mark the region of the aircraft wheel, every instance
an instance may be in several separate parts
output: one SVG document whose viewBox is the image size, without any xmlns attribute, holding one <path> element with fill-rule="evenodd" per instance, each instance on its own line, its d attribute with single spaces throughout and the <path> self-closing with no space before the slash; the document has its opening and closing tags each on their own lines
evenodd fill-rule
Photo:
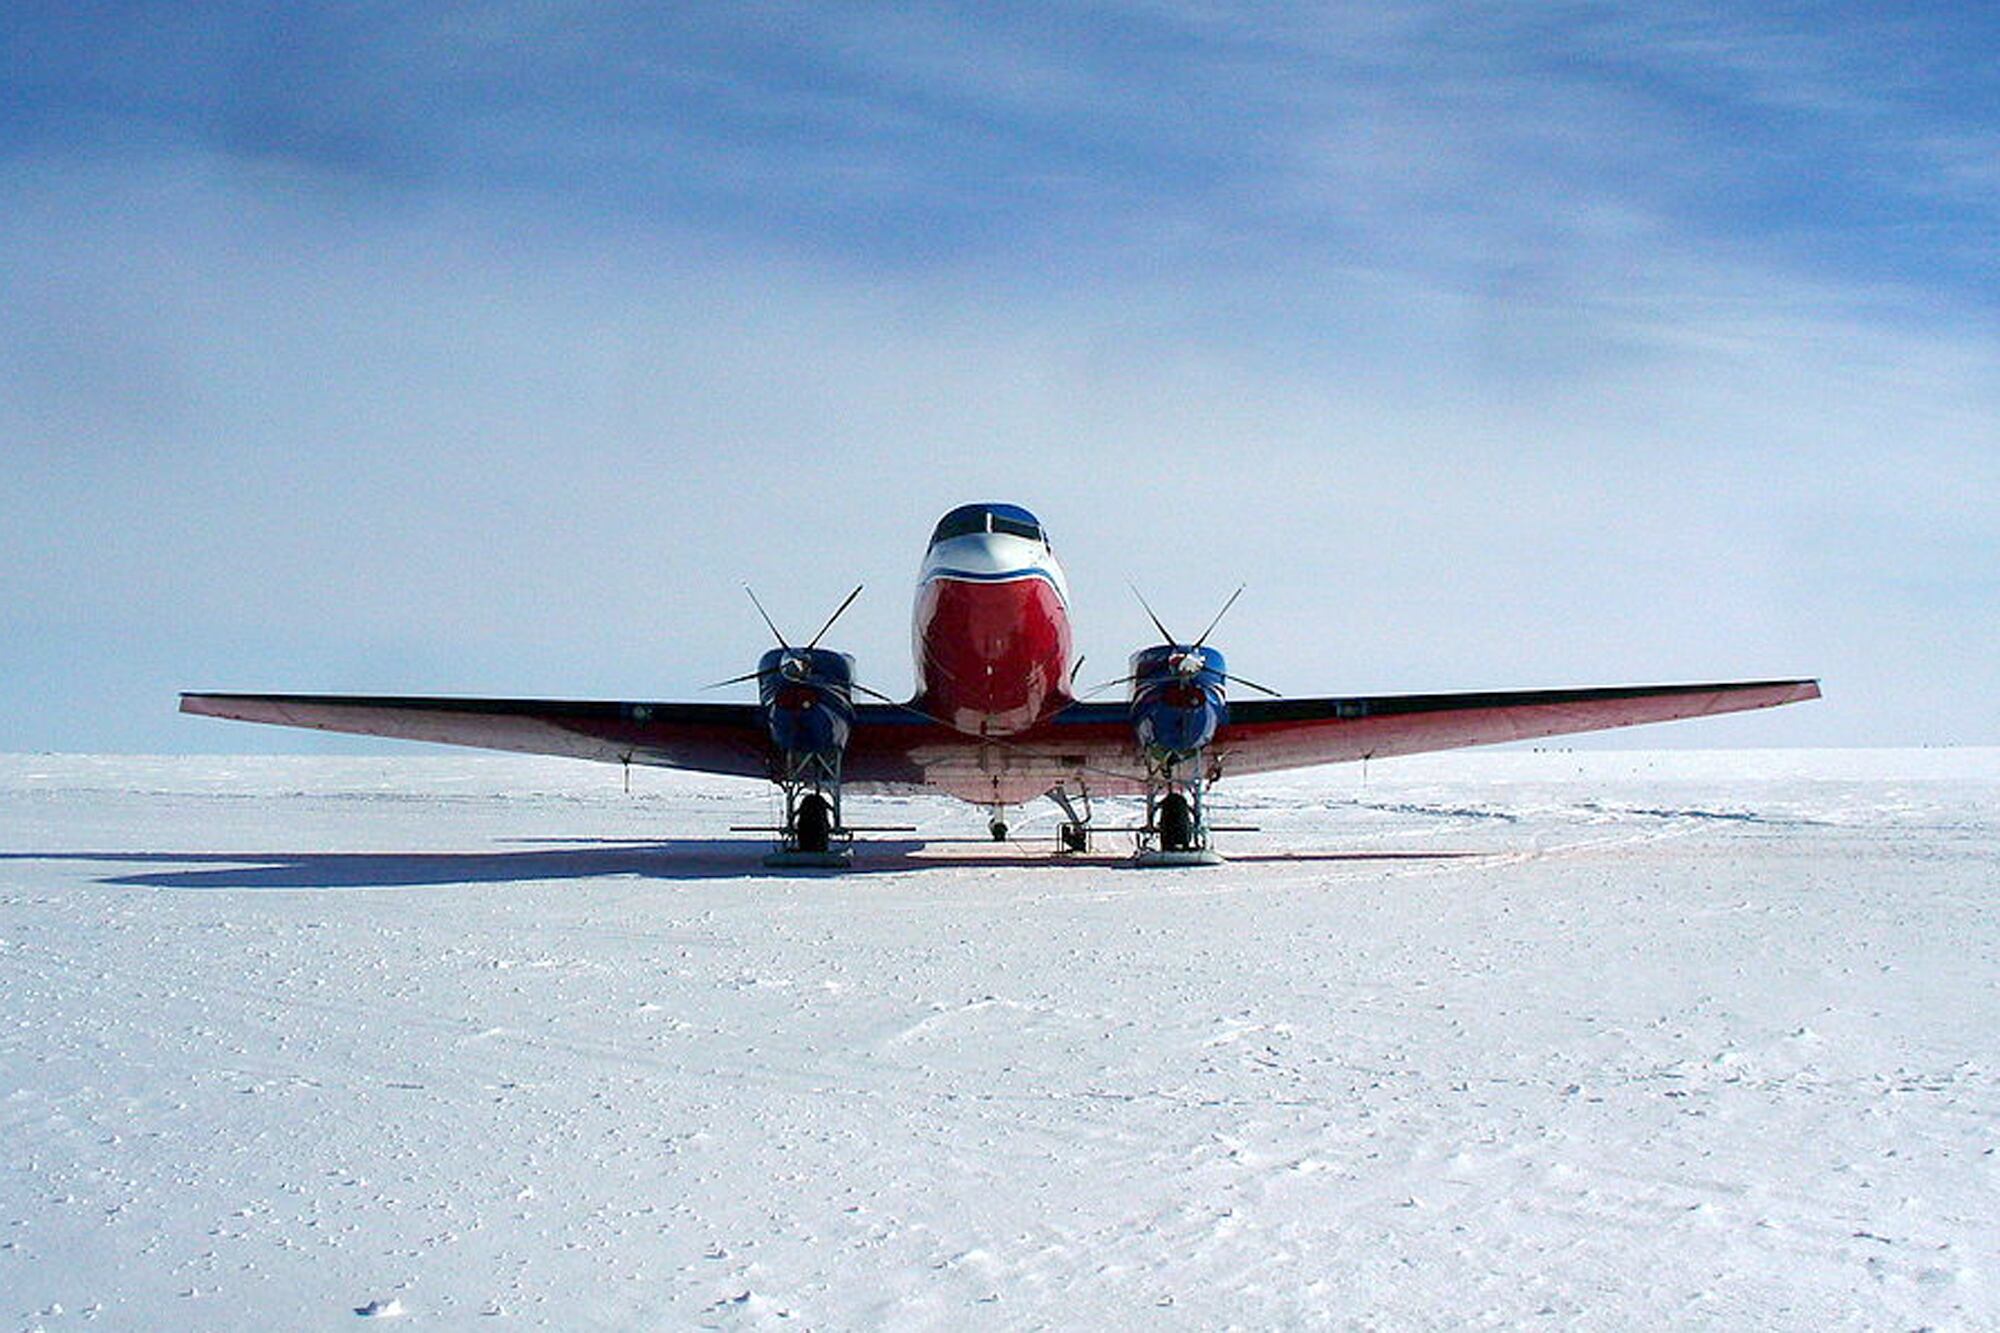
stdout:
<svg viewBox="0 0 2000 1333">
<path fill-rule="evenodd" d="M 1088 850 L 1089 832 L 1087 826 L 1072 822 L 1065 822 L 1059 826 L 1058 833 L 1062 848 L 1069 852 L 1080 853 Z"/>
<path fill-rule="evenodd" d="M 994 842 L 1004 842 L 1008 836 L 1009 828 L 1007 824 L 1003 819 L 996 817 L 989 822 L 989 833 Z"/>
<path fill-rule="evenodd" d="M 833 821 L 831 804 L 818 793 L 810 793 L 799 802 L 796 820 L 797 847 L 802 852 L 823 853 L 829 850 Z"/>
<path fill-rule="evenodd" d="M 1187 799 L 1177 792 L 1167 794 L 1160 802 L 1157 816 L 1161 850 L 1175 852 L 1188 850 L 1192 847 L 1194 832 L 1192 812 Z"/>
</svg>

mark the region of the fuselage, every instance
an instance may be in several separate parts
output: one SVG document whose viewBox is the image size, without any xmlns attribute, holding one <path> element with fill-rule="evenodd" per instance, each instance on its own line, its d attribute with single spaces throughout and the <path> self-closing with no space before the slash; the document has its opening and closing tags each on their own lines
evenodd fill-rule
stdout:
<svg viewBox="0 0 2000 1333">
<path fill-rule="evenodd" d="M 1070 702 L 1071 637 L 1066 580 L 1038 521 L 1024 509 L 1006 504 L 975 504 L 954 509 L 938 523 L 920 571 L 913 622 L 917 709 L 968 735 L 1005 736 L 1027 730 Z"/>
</svg>

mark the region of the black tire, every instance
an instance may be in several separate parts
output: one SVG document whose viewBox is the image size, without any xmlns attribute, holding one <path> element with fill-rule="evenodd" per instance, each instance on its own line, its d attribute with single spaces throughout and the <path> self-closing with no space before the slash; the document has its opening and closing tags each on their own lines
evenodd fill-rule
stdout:
<svg viewBox="0 0 2000 1333">
<path fill-rule="evenodd" d="M 796 819 L 798 850 L 809 853 L 825 853 L 829 848 L 833 822 L 831 805 L 825 798 L 815 792 L 804 797 L 799 803 Z"/>
<path fill-rule="evenodd" d="M 1161 850 L 1173 852 L 1184 851 L 1191 849 L 1194 835 L 1194 823 L 1191 808 L 1186 798 L 1177 792 L 1166 795 L 1159 804 L 1157 816 Z"/>
<path fill-rule="evenodd" d="M 1059 825 L 1059 839 L 1064 850 L 1074 853 L 1080 853 L 1088 850 L 1089 832 L 1085 825 L 1069 822 Z"/>
</svg>

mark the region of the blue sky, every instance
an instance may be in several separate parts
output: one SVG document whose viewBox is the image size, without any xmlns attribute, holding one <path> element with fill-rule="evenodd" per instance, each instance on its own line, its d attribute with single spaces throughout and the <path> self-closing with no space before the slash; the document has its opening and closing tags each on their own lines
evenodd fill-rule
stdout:
<svg viewBox="0 0 2000 1333">
<path fill-rule="evenodd" d="M 1172 621 L 1201 622 L 1240 580 L 1251 585 L 1220 637 L 1241 671 L 1297 694 L 1822 674 L 1829 698 L 1808 708 L 1635 734 L 1626 744 L 2000 744 L 2000 11 L 1973 5 L 1220 5 L 1163 2 L 1067 6 L 11 5 L 0 31 L 0 750 L 294 750 L 313 738 L 177 717 L 178 688 L 686 697 L 753 662 L 764 634 L 737 585 L 752 580 L 781 620 L 806 627 L 865 580 L 840 637 L 877 689 L 907 688 L 909 582 L 935 516 L 966 498 L 1010 498 L 1042 514 L 1070 571 L 1081 648 L 1109 669 L 1146 638 L 1128 578 Z"/>
</svg>

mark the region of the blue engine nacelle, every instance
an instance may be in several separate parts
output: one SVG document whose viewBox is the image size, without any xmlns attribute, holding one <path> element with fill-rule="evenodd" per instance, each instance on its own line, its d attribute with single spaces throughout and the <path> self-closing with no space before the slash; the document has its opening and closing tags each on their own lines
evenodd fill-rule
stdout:
<svg viewBox="0 0 2000 1333">
<path fill-rule="evenodd" d="M 1206 747 L 1229 716 L 1226 698 L 1227 666 L 1222 652 L 1206 646 L 1164 644 L 1139 651 L 1130 658 L 1131 695 L 1129 713 L 1137 741 L 1144 753 L 1157 760 L 1183 759 Z"/>
<path fill-rule="evenodd" d="M 760 660 L 758 671 L 760 702 L 773 745 L 787 756 L 817 756 L 829 759 L 846 749 L 855 715 L 852 699 L 855 660 L 849 655 L 824 648 L 778 648 L 768 650 Z"/>
</svg>

